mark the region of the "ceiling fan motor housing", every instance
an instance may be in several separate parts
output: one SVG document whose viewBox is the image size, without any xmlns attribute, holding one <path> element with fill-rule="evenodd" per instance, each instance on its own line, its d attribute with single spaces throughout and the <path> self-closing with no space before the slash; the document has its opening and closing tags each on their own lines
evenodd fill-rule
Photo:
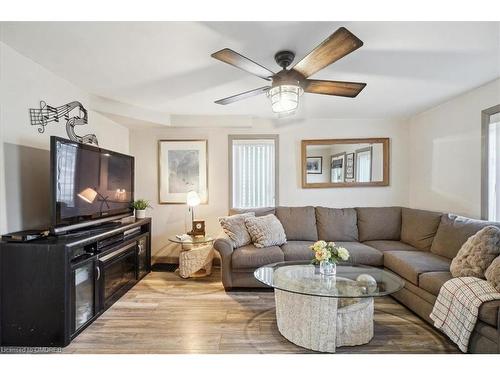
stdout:
<svg viewBox="0 0 500 375">
<path fill-rule="evenodd" d="M 280 66 L 284 69 L 285 69 L 293 62 L 295 55 L 293 52 L 286 50 L 282 50 L 284 51 L 280 51 L 275 54 L 275 60 L 279 66 Z"/>
<path fill-rule="evenodd" d="M 293 70 L 283 70 L 275 74 L 272 78 L 272 87 L 283 85 L 298 85 L 303 88 L 305 78 L 301 74 L 297 72 Z"/>
</svg>

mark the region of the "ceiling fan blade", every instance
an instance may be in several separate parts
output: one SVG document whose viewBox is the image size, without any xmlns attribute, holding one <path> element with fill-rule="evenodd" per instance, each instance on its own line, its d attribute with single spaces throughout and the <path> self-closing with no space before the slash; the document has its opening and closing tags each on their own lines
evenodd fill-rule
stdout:
<svg viewBox="0 0 500 375">
<path fill-rule="evenodd" d="M 241 100 L 251 97 L 259 95 L 267 92 L 270 88 L 270 86 L 265 86 L 252 90 L 248 91 L 238 94 L 225 98 L 215 101 L 216 104 L 226 105 Z"/>
<path fill-rule="evenodd" d="M 226 48 L 210 55 L 214 58 L 231 65 L 252 74 L 262 78 L 266 80 L 271 80 L 271 78 L 274 74 L 273 72 L 255 62 L 240 54 L 228 48 Z"/>
<path fill-rule="evenodd" d="M 363 90 L 367 83 L 347 82 L 339 81 L 317 80 L 312 80 L 308 79 L 304 81 L 304 91 L 310 93 L 329 95 L 348 97 L 355 97 Z"/>
<path fill-rule="evenodd" d="M 306 78 L 322 69 L 362 46 L 363 42 L 343 26 L 337 30 L 306 56 L 293 67 L 293 69 L 301 74 Z"/>
</svg>

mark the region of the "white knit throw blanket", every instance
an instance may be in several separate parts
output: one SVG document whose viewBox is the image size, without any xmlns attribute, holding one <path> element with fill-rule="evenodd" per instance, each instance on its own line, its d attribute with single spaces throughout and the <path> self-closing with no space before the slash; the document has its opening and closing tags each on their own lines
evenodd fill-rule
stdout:
<svg viewBox="0 0 500 375">
<path fill-rule="evenodd" d="M 447 281 L 441 288 L 430 317 L 434 322 L 434 326 L 440 329 L 455 343 L 456 343 L 462 352 L 467 352 L 469 339 L 474 328 L 477 320 L 479 308 L 483 302 L 500 299 L 500 294 L 496 290 L 488 281 L 473 277 L 459 277 Z"/>
</svg>

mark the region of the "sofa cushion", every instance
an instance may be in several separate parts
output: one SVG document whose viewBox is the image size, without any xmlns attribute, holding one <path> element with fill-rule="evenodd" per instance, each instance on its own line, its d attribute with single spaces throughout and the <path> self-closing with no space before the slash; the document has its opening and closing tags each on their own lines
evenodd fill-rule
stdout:
<svg viewBox="0 0 500 375">
<path fill-rule="evenodd" d="M 363 242 L 364 244 L 374 248 L 381 251 L 388 251 L 401 250 L 414 251 L 418 250 L 416 248 L 412 246 L 400 241 L 388 240 L 376 240 L 372 241 L 367 241 Z"/>
<path fill-rule="evenodd" d="M 431 249 L 432 253 L 446 257 L 450 259 L 454 258 L 462 246 L 468 238 L 476 233 L 483 228 L 489 225 L 494 225 L 500 228 L 500 223 L 495 223 L 484 221 L 471 219 L 453 214 L 443 214 L 435 237 L 432 244 Z"/>
<path fill-rule="evenodd" d="M 400 240 L 401 228 L 401 207 L 364 207 L 362 208 L 356 208 L 358 221 L 359 240 L 362 242 L 372 240 Z"/>
<path fill-rule="evenodd" d="M 405 282 L 404 289 L 406 289 L 413 294 L 414 294 L 427 302 L 433 306 L 437 298 L 436 296 L 429 292 L 425 290 L 406 280 Z M 417 299 L 416 303 L 420 303 Z M 430 311 L 428 315 L 427 313 L 427 318 L 430 313 Z"/>
<path fill-rule="evenodd" d="M 252 242 L 250 235 L 245 224 L 245 219 L 248 217 L 255 216 L 255 213 L 249 212 L 250 213 L 238 214 L 224 217 L 220 217 L 219 222 L 225 234 L 229 237 L 233 244 L 235 248 L 239 247 L 244 246 Z"/>
<path fill-rule="evenodd" d="M 500 253 L 500 229 L 494 226 L 487 226 L 468 238 L 459 251 L 451 263 L 450 270 L 454 277 L 466 277 L 468 276 L 480 278 L 485 278 L 485 272 L 492 262 Z"/>
<path fill-rule="evenodd" d="M 340 209 L 321 207 L 315 207 L 317 231 L 318 233 L 318 239 L 326 241 L 358 241 L 357 213 L 355 209 L 351 208 Z"/>
<path fill-rule="evenodd" d="M 498 316 L 500 308 L 500 300 L 494 300 L 492 301 L 488 301 L 482 304 L 479 309 L 479 314 L 478 316 L 480 320 L 494 327 L 498 327 L 498 322 L 499 318 Z"/>
<path fill-rule="evenodd" d="M 450 261 L 449 259 L 431 253 L 420 251 L 388 251 L 384 253 L 384 266 L 416 285 L 418 285 L 418 279 L 420 274 L 428 272 L 439 271 L 449 271 Z"/>
<path fill-rule="evenodd" d="M 275 215 L 275 208 L 273 207 L 264 207 L 260 208 L 233 208 L 229 210 L 229 214 L 232 215 L 247 213 L 251 212 L 255 213 L 255 216 L 263 216 L 271 214 Z"/>
<path fill-rule="evenodd" d="M 428 272 L 420 275 L 419 278 L 419 287 L 437 297 L 442 285 L 453 277 L 450 272 Z M 478 318 L 482 321 L 494 327 L 498 327 L 498 312 L 500 308 L 500 301 L 489 301 L 484 303 L 480 306 Z"/>
<path fill-rule="evenodd" d="M 284 255 L 282 250 L 278 246 L 274 246 L 263 248 L 258 248 L 251 244 L 235 249 L 232 254 L 232 267 L 238 269 L 252 269 L 260 267 L 267 264 L 284 261 Z"/>
<path fill-rule="evenodd" d="M 437 212 L 407 208 L 402 208 L 401 240 L 413 246 L 418 249 L 428 251 L 430 249 L 441 219 L 442 214 Z"/>
<path fill-rule="evenodd" d="M 288 241 L 287 243 L 281 246 L 284 256 L 285 261 L 292 261 L 309 260 L 313 260 L 314 254 L 309 247 L 315 242 L 309 241 Z"/>
<path fill-rule="evenodd" d="M 374 266 L 383 266 L 383 253 L 376 249 L 361 243 L 357 242 L 349 242 L 337 241 L 336 244 L 337 245 L 344 247 L 349 251 L 350 256 L 348 260 L 348 263 L 360 264 Z"/>
<path fill-rule="evenodd" d="M 283 227 L 280 221 L 276 217 L 275 215 L 271 214 L 259 217 L 249 216 L 245 218 L 245 223 L 253 243 L 257 247 L 261 248 L 273 246 L 278 246 L 283 244 L 287 241 Z"/>
<path fill-rule="evenodd" d="M 316 225 L 315 209 L 311 206 L 307 206 L 305 207 L 276 207 L 276 216 L 281 222 L 283 226 L 288 240 L 318 241 L 318 235 Z"/>
<path fill-rule="evenodd" d="M 419 287 L 431 293 L 436 296 L 438 296 L 441 287 L 445 282 L 449 280 L 453 277 L 449 271 L 441 271 L 437 272 L 428 272 L 420 274 L 418 279 L 418 283 Z"/>
</svg>

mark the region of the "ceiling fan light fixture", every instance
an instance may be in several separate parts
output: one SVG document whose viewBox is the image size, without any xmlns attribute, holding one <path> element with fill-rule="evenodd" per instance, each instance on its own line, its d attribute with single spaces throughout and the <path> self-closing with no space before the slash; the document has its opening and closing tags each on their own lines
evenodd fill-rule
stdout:
<svg viewBox="0 0 500 375">
<path fill-rule="evenodd" d="M 268 90 L 268 96 L 271 102 L 272 109 L 274 113 L 282 114 L 295 111 L 298 107 L 299 103 L 299 98 L 304 92 L 301 86 L 297 83 L 289 83 L 275 86 Z"/>
</svg>

